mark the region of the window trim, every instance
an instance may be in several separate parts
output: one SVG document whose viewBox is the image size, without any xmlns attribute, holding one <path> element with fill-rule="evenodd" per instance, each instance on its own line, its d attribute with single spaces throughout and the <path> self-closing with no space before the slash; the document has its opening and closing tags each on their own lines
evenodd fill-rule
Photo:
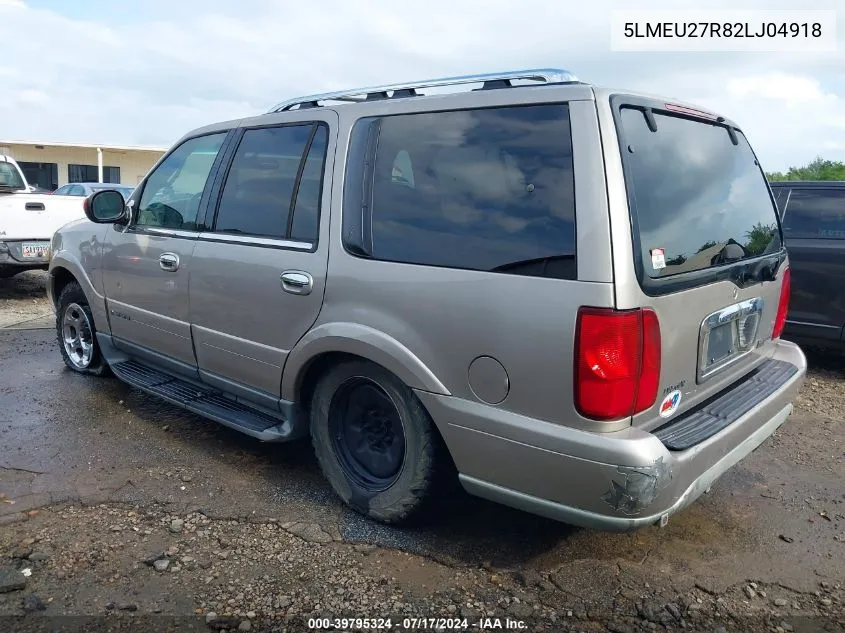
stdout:
<svg viewBox="0 0 845 633">
<path fill-rule="evenodd" d="M 573 212 L 573 276 L 564 278 L 527 275 L 533 278 L 560 281 L 578 281 L 578 247 L 577 208 L 575 190 L 577 184 L 575 150 L 571 129 L 572 118 L 570 105 L 573 100 L 556 100 L 535 102 L 405 111 L 382 115 L 363 116 L 355 120 L 351 126 L 344 179 L 341 226 L 342 245 L 345 252 L 358 259 L 366 259 L 392 264 L 512 276 L 521 276 L 506 272 L 428 263 L 409 262 L 381 259 L 372 256 L 372 214 L 374 191 L 375 168 L 382 131 L 382 121 L 389 118 L 433 114 L 468 112 L 539 107 L 562 107 L 566 109 L 570 130 L 569 139 L 572 158 Z"/>
<path fill-rule="evenodd" d="M 205 229 L 206 215 L 206 207 L 208 203 L 208 197 L 216 179 L 218 171 L 224 155 L 228 150 L 233 131 L 230 127 L 184 137 L 170 148 L 153 166 L 144 177 L 127 200 L 128 205 L 132 200 L 134 205 L 139 207 L 150 177 L 171 155 L 186 143 L 199 138 L 223 134 L 223 140 L 211 168 L 201 195 L 196 221 L 197 229 L 193 230 L 171 229 L 137 224 L 137 217 L 138 211 L 133 210 L 131 223 L 125 227 L 124 232 L 138 234 L 167 235 L 165 236 L 193 238 Z"/>
<path fill-rule="evenodd" d="M 318 249 L 323 206 L 322 202 L 326 178 L 326 163 L 330 147 L 332 125 L 328 120 L 316 118 L 299 121 L 292 121 L 243 127 L 234 131 L 225 164 L 216 175 L 209 200 L 205 226 L 199 239 L 203 241 L 210 241 L 222 243 L 251 245 L 260 247 L 313 253 Z M 222 195 L 236 157 L 237 151 L 246 133 L 255 130 L 284 128 L 285 127 L 312 127 L 300 160 L 289 209 L 285 237 L 273 238 L 258 235 L 221 233 L 216 232 L 216 227 Z M 319 205 L 317 215 L 317 234 L 313 241 L 291 239 L 289 236 L 292 229 L 293 216 L 300 182 L 311 146 L 321 125 L 326 128 L 326 147 L 322 158 L 320 186 L 318 195 Z"/>
<path fill-rule="evenodd" d="M 657 297 L 721 281 L 731 281 L 739 286 L 737 272 L 750 266 L 761 266 L 764 262 L 776 263 L 775 270 L 779 269 L 787 256 L 780 214 L 774 195 L 754 149 L 748 141 L 741 129 L 729 121 L 714 121 L 681 112 L 666 109 L 664 101 L 622 94 L 612 94 L 609 99 L 623 174 L 622 184 L 625 188 L 631 232 L 633 261 L 636 278 L 644 294 L 650 297 Z M 767 187 L 781 239 L 781 249 L 775 253 L 755 257 L 724 265 L 681 273 L 662 278 L 653 278 L 646 274 L 643 259 L 636 201 L 630 174 L 631 168 L 624 131 L 622 127 L 621 110 L 625 107 L 640 110 L 649 109 L 660 114 L 725 128 L 742 134 L 756 162 L 764 183 Z"/>
</svg>

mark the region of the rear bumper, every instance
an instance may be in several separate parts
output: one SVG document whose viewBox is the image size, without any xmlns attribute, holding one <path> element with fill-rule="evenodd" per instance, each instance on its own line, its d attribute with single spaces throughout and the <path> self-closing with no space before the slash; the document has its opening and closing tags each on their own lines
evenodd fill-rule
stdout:
<svg viewBox="0 0 845 633">
<path fill-rule="evenodd" d="M 49 265 L 50 260 L 49 256 L 35 259 L 24 258 L 22 254 L 22 248 L 23 242 L 15 240 L 4 241 L 0 245 L 0 268 L 21 271 L 31 269 L 47 269 Z M 46 243 L 49 247 L 49 240 L 43 240 L 33 239 L 26 242 Z"/>
<path fill-rule="evenodd" d="M 609 531 L 628 531 L 660 522 L 695 501 L 722 474 L 754 450 L 787 419 L 806 372 L 806 361 L 799 347 L 786 341 L 777 341 L 774 359 L 791 364 L 797 369 L 778 389 L 766 396 L 729 425 L 687 450 L 671 451 L 652 433 L 631 427 L 612 433 L 592 433 L 519 416 L 499 409 L 456 398 L 422 392 L 418 393 L 443 435 L 458 468 L 463 486 L 472 494 L 550 518 L 586 527 Z"/>
</svg>

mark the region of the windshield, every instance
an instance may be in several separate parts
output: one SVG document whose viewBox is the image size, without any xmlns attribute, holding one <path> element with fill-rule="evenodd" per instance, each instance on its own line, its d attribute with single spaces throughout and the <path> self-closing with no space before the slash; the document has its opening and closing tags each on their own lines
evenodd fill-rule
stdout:
<svg viewBox="0 0 845 633">
<path fill-rule="evenodd" d="M 619 113 L 625 154 L 626 180 L 638 231 L 643 268 L 648 277 L 659 278 L 714 267 L 779 251 L 782 244 L 776 213 L 765 178 L 744 135 L 735 129 L 737 145 L 733 144 L 726 126 L 652 111 L 657 130 L 651 131 L 643 109 L 623 106 Z"/>
<path fill-rule="evenodd" d="M 23 179 L 19 171 L 14 164 L 3 160 L 4 161 L 0 161 L 0 189 L 11 189 L 15 190 L 19 189 L 23 190 L 25 187 Z"/>
</svg>

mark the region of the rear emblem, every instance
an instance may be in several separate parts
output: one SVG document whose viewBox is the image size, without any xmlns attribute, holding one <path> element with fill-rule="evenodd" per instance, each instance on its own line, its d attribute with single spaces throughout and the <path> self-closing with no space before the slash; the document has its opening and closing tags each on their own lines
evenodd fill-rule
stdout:
<svg viewBox="0 0 845 633">
<path fill-rule="evenodd" d="M 677 410 L 682 397 L 681 391 L 675 390 L 666 396 L 661 403 L 659 413 L 660 417 L 667 418 L 674 414 Z"/>
</svg>

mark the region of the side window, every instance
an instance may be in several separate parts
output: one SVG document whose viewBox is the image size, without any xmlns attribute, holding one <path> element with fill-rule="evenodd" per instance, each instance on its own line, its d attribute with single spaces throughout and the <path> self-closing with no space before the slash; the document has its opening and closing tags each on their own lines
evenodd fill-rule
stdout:
<svg viewBox="0 0 845 633">
<path fill-rule="evenodd" d="M 324 125 L 309 123 L 294 125 L 246 130 L 236 151 L 221 194 L 214 230 L 218 232 L 269 238 L 285 239 L 291 236 L 291 210 L 296 204 L 293 220 L 298 238 L 309 240 L 315 238 L 323 162 L 322 157 L 325 153 L 326 133 Z M 313 139 L 306 163 L 302 165 L 304 153 L 314 132 L 319 132 Z M 298 193 L 296 185 L 301 170 L 302 174 Z"/>
<path fill-rule="evenodd" d="M 326 125 L 319 125 L 311 145 L 303 170 L 297 193 L 291 230 L 290 239 L 299 241 L 316 242 L 318 236 L 320 208 L 324 167 L 328 137 L 328 131 Z"/>
<path fill-rule="evenodd" d="M 53 195 L 67 195 L 69 190 L 69 186 L 65 184 L 65 186 L 60 187 L 53 192 Z"/>
<path fill-rule="evenodd" d="M 783 224 L 786 237 L 799 238 L 845 239 L 845 189 L 799 189 L 792 189 L 786 209 Z"/>
<path fill-rule="evenodd" d="M 575 220 L 573 163 L 568 106 L 557 104 L 390 116 L 382 119 L 374 165 L 370 224 L 371 243 L 364 246 L 374 258 L 407 263 L 566 279 L 575 279 Z"/>
<path fill-rule="evenodd" d="M 69 187 L 67 195 L 81 197 L 85 196 L 85 192 L 83 187 L 79 185 L 73 185 Z"/>
<path fill-rule="evenodd" d="M 200 200 L 213 164 L 226 136 L 226 132 L 188 139 L 167 156 L 161 164 L 152 172 L 144 185 L 139 204 L 136 225 L 144 227 L 152 227 L 189 230 L 198 230 L 197 219 Z"/>
</svg>

